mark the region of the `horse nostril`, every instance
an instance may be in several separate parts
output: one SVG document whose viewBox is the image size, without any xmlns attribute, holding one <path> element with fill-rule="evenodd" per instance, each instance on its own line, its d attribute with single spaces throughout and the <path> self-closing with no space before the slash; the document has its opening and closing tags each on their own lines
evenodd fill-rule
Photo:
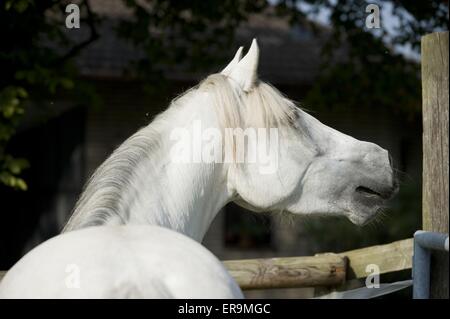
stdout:
<svg viewBox="0 0 450 319">
<path fill-rule="evenodd" d="M 364 186 L 359 186 L 354 190 L 357 192 L 362 194 L 366 196 L 374 196 L 379 197 L 386 200 L 391 199 L 396 193 L 398 189 L 399 188 L 395 186 L 391 188 L 388 188 L 376 189 Z"/>
</svg>

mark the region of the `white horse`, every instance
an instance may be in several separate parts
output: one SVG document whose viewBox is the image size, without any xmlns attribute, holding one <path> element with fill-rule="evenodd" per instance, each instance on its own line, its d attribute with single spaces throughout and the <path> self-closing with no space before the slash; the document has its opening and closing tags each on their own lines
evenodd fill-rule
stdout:
<svg viewBox="0 0 450 319">
<path fill-rule="evenodd" d="M 89 181 L 64 231 L 68 232 L 92 226 L 101 226 L 88 231 L 94 241 L 96 231 L 105 233 L 124 232 L 130 236 L 99 236 L 101 240 L 122 241 L 119 245 L 132 246 L 131 230 L 99 230 L 116 225 L 154 225 L 171 229 L 200 242 L 219 210 L 232 201 L 254 211 L 287 211 L 294 214 L 332 216 L 347 216 L 354 224 L 362 225 L 373 219 L 388 199 L 395 194 L 397 187 L 388 152 L 375 144 L 357 140 L 328 127 L 297 107 L 273 87 L 259 80 L 257 75 L 259 52 L 258 43 L 254 39 L 248 53 L 241 59 L 241 47 L 234 58 L 222 72 L 211 76 L 172 102 L 171 106 L 151 123 L 129 138 L 99 167 Z M 0 294 L 7 295 L 13 282 L 22 289 L 28 289 L 20 277 L 25 271 L 33 272 L 32 265 L 65 247 L 54 243 L 55 250 L 43 250 L 34 253 L 34 262 L 23 260 L 10 271 L 3 281 L 12 283 L 6 288 L 0 287 Z M 165 255 L 164 263 L 149 266 L 139 275 L 161 283 L 150 286 L 154 289 L 149 296 L 180 296 L 174 288 L 169 291 L 157 287 L 171 287 L 152 275 L 183 261 Z M 183 241 L 181 236 L 161 236 L 159 240 L 159 232 L 149 227 L 156 245 L 173 249 Z M 223 297 L 240 296 L 229 276 L 223 275 L 224 281 L 216 280 L 215 285 L 230 285 L 223 292 Z M 109 251 L 101 254 L 101 258 L 119 268 L 126 258 Z M 196 268 L 183 267 L 183 278 L 193 278 L 191 290 L 201 289 L 197 285 Z M 112 280 L 114 273 L 107 271 L 101 281 L 92 280 L 89 284 L 98 288 Z M 63 242 L 65 236 L 74 236 L 68 248 L 85 234 L 77 231 L 59 236 L 53 240 Z M 274 139 L 258 139 L 259 135 L 251 133 L 257 130 L 276 132 Z M 219 269 L 219 261 L 205 258 L 202 262 L 214 269 Z M 115 286 L 111 286 L 109 291 L 103 287 L 101 296 L 117 296 Z M 190 245 L 191 255 L 206 254 L 200 246 Z M 140 278 L 129 276 L 129 285 L 137 285 Z M 126 273 L 136 274 L 130 263 Z M 144 232 L 140 232 L 142 242 L 148 239 Z M 82 250 L 73 250 L 72 257 L 76 253 L 83 254 Z M 239 139 L 236 132 L 243 132 L 243 138 Z M 48 281 L 53 280 L 52 273 L 48 273 Z M 229 128 L 239 129 L 230 134 Z M 23 277 L 32 281 L 31 275 Z"/>
<path fill-rule="evenodd" d="M 0 286 L 0 298 L 183 298 L 242 298 L 242 291 L 215 256 L 197 242 L 183 235 L 163 227 L 144 225 L 134 226 L 110 226 L 92 227 L 60 235 L 48 240 L 29 252 L 7 273 Z"/>
</svg>

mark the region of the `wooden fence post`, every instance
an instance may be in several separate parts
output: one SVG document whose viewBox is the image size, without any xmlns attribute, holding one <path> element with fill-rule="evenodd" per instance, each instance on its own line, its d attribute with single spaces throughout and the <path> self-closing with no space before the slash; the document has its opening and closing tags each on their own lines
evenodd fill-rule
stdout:
<svg viewBox="0 0 450 319">
<path fill-rule="evenodd" d="M 423 229 L 425 230 L 445 233 L 449 233 L 449 154 L 448 150 L 449 134 L 449 123 L 449 32 L 437 32 L 422 37 L 421 48 L 422 65 L 421 69 L 422 79 L 423 119 L 423 184 L 422 195 Z M 438 252 L 432 254 L 431 269 L 431 285 L 430 298 L 449 298 L 449 280 L 448 276 L 449 268 L 449 260 L 448 253 Z"/>
</svg>

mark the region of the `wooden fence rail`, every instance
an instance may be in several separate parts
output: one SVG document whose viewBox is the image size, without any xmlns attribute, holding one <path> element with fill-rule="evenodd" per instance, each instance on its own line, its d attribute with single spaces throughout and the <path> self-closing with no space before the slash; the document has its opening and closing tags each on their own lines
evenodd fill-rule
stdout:
<svg viewBox="0 0 450 319">
<path fill-rule="evenodd" d="M 235 279 L 242 289 L 292 288 L 338 286 L 349 280 L 367 277 L 366 266 L 373 263 L 378 266 L 381 274 L 394 272 L 412 268 L 412 261 L 413 243 L 412 239 L 406 239 L 387 244 L 368 247 L 336 254 L 332 253 L 321 254 L 311 257 L 300 257 L 257 259 L 224 261 L 224 265 Z"/>
<path fill-rule="evenodd" d="M 334 254 L 310 257 L 300 257 L 278 258 L 260 259 L 238 260 L 224 261 L 224 265 L 235 279 L 242 289 L 256 289 L 279 288 L 302 287 L 327 286 L 336 286 L 344 283 L 346 278 L 346 262 L 344 258 Z"/>
</svg>

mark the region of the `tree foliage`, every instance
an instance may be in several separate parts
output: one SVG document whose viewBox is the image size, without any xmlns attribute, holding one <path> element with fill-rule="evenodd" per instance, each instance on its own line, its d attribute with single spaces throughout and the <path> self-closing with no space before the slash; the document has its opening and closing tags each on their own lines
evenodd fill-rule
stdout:
<svg viewBox="0 0 450 319">
<path fill-rule="evenodd" d="M 62 91 L 84 98 L 89 98 L 90 94 L 82 83 L 77 86 L 75 79 L 77 74 L 72 59 L 78 53 L 95 39 L 91 39 L 81 44 L 71 44 L 63 30 L 65 3 L 61 1 L 43 0 L 8 0 L 0 4 L 0 65 L 1 74 L 0 79 L 0 184 L 22 190 L 27 190 L 27 184 L 21 176 L 22 171 L 30 165 L 25 158 L 17 158 L 8 152 L 7 146 L 12 137 L 16 134 L 27 108 L 31 107 L 42 108 L 46 107 L 47 100 Z"/>
<path fill-rule="evenodd" d="M 308 3 L 312 6 L 309 10 L 313 12 L 326 9 L 329 13 L 329 19 L 332 26 L 330 39 L 325 46 L 322 53 L 324 57 L 322 70 L 318 80 L 313 88 L 307 96 L 306 103 L 315 107 L 348 107 L 354 109 L 360 109 L 366 107 L 385 107 L 402 113 L 410 119 L 420 117 L 421 105 L 420 72 L 420 65 L 413 57 L 420 53 L 420 36 L 435 31 L 446 30 L 448 21 L 448 5 L 441 1 L 398 1 L 382 0 L 378 1 L 348 0 L 335 1 L 327 0 L 309 0 Z M 383 13 L 380 17 L 380 29 L 368 29 L 365 24 L 368 13 L 365 9 L 369 3 L 377 3 L 380 9 L 390 9 L 390 16 Z M 333 51 L 345 45 L 346 59 L 337 63 L 332 63 Z M 408 51 L 410 56 L 405 56 L 400 46 Z"/>
<path fill-rule="evenodd" d="M 146 1 L 126 0 L 126 6 L 133 11 L 133 18 L 121 20 L 117 28 L 118 34 L 132 43 L 145 53 L 145 58 L 138 61 L 136 68 L 147 81 L 154 84 L 154 80 L 163 78 L 162 69 L 167 66 L 175 66 L 180 69 L 188 69 L 192 71 L 203 70 L 207 67 L 223 62 L 224 54 L 233 42 L 236 29 L 240 24 L 248 19 L 249 14 L 262 11 L 268 5 L 266 1 L 260 0 L 215 0 L 205 1 L 201 0 L 181 1 L 168 0 L 162 1 Z"/>
</svg>

